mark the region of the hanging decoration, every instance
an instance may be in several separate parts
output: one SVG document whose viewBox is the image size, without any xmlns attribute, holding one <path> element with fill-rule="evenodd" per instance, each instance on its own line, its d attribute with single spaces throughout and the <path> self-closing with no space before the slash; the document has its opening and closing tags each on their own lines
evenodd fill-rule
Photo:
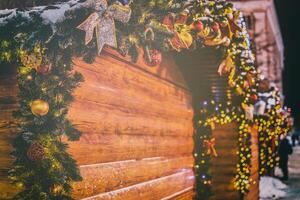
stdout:
<svg viewBox="0 0 300 200">
<path fill-rule="evenodd" d="M 37 143 L 33 143 L 33 145 L 32 143 L 28 149 L 27 153 L 27 157 L 32 161 L 39 161 L 43 160 L 45 156 L 45 152 L 43 146 L 41 146 L 41 145 Z"/>
<path fill-rule="evenodd" d="M 127 23 L 130 19 L 131 13 L 131 9 L 127 6 L 116 4 L 109 6 L 108 5 L 106 0 L 95 0 L 95 12 L 91 14 L 88 18 L 77 27 L 79 29 L 85 31 L 85 45 L 89 44 L 92 40 L 94 32 L 96 32 L 96 38 L 98 50 L 98 54 L 100 54 L 105 44 L 109 45 L 109 46 L 117 48 L 116 32 L 115 27 L 114 20 L 117 20 L 123 23 Z M 126 2 L 121 2 L 124 3 Z"/>
<path fill-rule="evenodd" d="M 31 103 L 30 108 L 31 106 L 31 112 L 36 116 L 44 116 L 48 114 L 49 108 L 49 104 L 45 101 L 38 99 L 39 100 L 35 100 Z"/>
<path fill-rule="evenodd" d="M 217 152 L 215 148 L 216 143 L 215 138 L 213 138 L 209 140 L 204 140 L 204 145 L 206 146 L 207 150 L 207 155 L 211 155 L 215 157 L 219 156 L 218 155 Z"/>
</svg>

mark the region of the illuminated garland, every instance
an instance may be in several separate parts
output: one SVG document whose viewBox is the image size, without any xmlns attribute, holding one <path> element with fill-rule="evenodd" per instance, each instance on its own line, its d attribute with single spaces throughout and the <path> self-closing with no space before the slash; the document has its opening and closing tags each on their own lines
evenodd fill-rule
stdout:
<svg viewBox="0 0 300 200">
<path fill-rule="evenodd" d="M 278 145 L 278 140 L 281 135 L 286 135 L 290 131 L 291 127 L 288 121 L 290 117 L 288 111 L 284 109 L 282 109 L 280 95 L 276 88 L 272 88 L 271 90 L 262 94 L 261 96 L 268 96 L 264 97 L 266 104 L 266 108 L 264 114 L 256 116 L 255 122 L 258 126 L 259 140 L 259 158 L 260 160 L 259 173 L 261 176 L 268 175 L 272 175 L 274 169 L 277 164 L 276 154 Z"/>
<path fill-rule="evenodd" d="M 69 105 L 73 99 L 72 92 L 82 80 L 81 75 L 72 71 L 72 57 L 82 56 L 86 62 L 93 62 L 97 54 L 97 46 L 100 53 L 103 44 L 97 43 L 95 38 L 89 39 L 86 33 L 88 42 L 84 41 L 84 25 L 89 23 L 97 28 L 97 20 L 88 20 L 90 16 L 103 17 L 93 10 L 100 5 L 90 8 L 82 7 L 66 13 L 63 20 L 54 24 L 45 23 L 38 12 L 33 12 L 28 16 L 21 13 L 4 21 L 0 28 L 1 47 L 0 52 L 0 64 L 12 64 L 18 66 L 18 80 L 20 91 L 20 108 L 16 115 L 22 133 L 15 141 L 14 145 L 16 149 L 14 153 L 16 160 L 10 174 L 11 179 L 23 190 L 15 199 L 70 199 L 71 183 L 80 179 L 78 167 L 75 162 L 66 151 L 66 145 L 61 142 L 59 138 L 65 134 L 71 139 L 78 139 L 80 134 L 66 118 Z M 143 48 L 145 61 L 149 66 L 155 66 L 161 63 L 161 52 L 172 51 L 192 50 L 206 46 L 224 49 L 224 59 L 219 68 L 219 74 L 229 76 L 228 83 L 233 93 L 241 97 L 239 101 L 233 102 L 229 95 L 227 105 L 218 104 L 211 102 L 213 106 L 204 108 L 199 115 L 195 115 L 196 131 L 195 138 L 199 142 L 194 155 L 196 161 L 195 170 L 197 178 L 197 196 L 202 199 L 208 199 L 210 195 L 211 175 L 209 174 L 210 156 L 206 154 L 205 140 L 211 140 L 211 131 L 214 123 L 226 124 L 235 120 L 239 125 L 239 159 L 235 184 L 236 188 L 242 193 L 246 193 L 249 188 L 251 156 L 249 139 L 250 135 L 251 120 L 247 119 L 242 107 L 253 105 L 257 99 L 257 85 L 258 75 L 254 66 L 254 59 L 250 49 L 250 43 L 245 24 L 240 13 L 234 9 L 232 4 L 225 1 L 204 1 L 206 0 L 183 2 L 179 0 L 136 0 L 129 6 L 129 1 L 119 0 L 117 4 L 113 1 L 108 1 L 108 8 L 105 1 L 101 1 L 104 8 L 112 12 L 119 12 L 120 15 L 109 15 L 115 20 L 116 28 L 116 35 L 112 34 L 101 36 L 101 41 L 111 44 L 115 36 L 118 43 L 117 50 L 123 55 L 131 55 L 132 61 L 136 61 L 138 56 L 138 48 Z M 105 23 L 106 28 L 114 31 L 113 24 Z M 126 23 L 130 14 L 130 21 Z"/>
</svg>

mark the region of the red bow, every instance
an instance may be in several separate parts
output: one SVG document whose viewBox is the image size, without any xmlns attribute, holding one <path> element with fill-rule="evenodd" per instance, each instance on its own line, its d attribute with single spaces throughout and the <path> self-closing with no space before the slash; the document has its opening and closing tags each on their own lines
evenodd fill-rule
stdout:
<svg viewBox="0 0 300 200">
<path fill-rule="evenodd" d="M 204 145 L 205 145 L 207 149 L 207 153 L 208 155 L 212 155 L 216 157 L 218 156 L 218 155 L 215 148 L 216 142 L 215 143 L 215 138 L 213 138 L 209 140 L 204 140 Z"/>
</svg>

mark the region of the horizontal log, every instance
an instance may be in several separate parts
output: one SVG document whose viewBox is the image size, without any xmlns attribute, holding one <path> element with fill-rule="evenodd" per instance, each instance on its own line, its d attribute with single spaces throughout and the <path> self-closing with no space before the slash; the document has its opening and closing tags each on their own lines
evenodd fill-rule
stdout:
<svg viewBox="0 0 300 200">
<path fill-rule="evenodd" d="M 144 58 L 141 56 L 138 58 L 136 63 L 132 63 L 131 60 L 130 56 L 122 56 L 114 50 L 110 48 L 104 48 L 99 58 L 101 59 L 106 58 L 112 58 L 128 65 L 134 68 L 138 68 L 138 69 L 151 74 L 158 77 L 163 80 L 167 81 L 185 88 L 186 87 L 186 83 L 181 73 L 176 64 L 172 54 L 170 53 L 165 53 L 162 55 L 163 57 L 162 61 L 160 65 L 156 67 L 149 67 L 145 62 Z M 144 54 L 142 49 L 138 49 L 140 55 Z"/>
<path fill-rule="evenodd" d="M 8 172 L 11 168 L 14 159 L 10 154 L 12 150 L 12 142 L 14 138 L 18 135 L 18 130 L 14 124 L 14 119 L 12 115 L 13 112 L 18 109 L 17 98 L 18 93 L 18 89 L 17 82 L 15 74 L 6 74 L 4 75 L 0 75 L 0 199 L 9 199 L 16 194 L 18 190 L 10 183 L 7 177 Z"/>
<path fill-rule="evenodd" d="M 188 101 L 184 98 L 191 93 L 184 88 L 181 88 L 171 83 L 163 81 L 160 77 L 154 77 L 138 69 L 132 68 L 132 67 L 121 62 L 116 61 L 111 59 L 112 58 L 103 57 L 103 59 L 97 58 L 95 62 L 91 64 L 88 64 L 83 61 L 77 60 L 74 61 L 76 70 L 88 76 L 86 77 L 88 82 L 94 83 L 95 77 L 97 80 L 96 84 L 111 86 L 106 89 L 122 90 L 145 94 L 146 97 L 150 98 L 150 97 L 161 101 L 162 102 L 178 102 L 184 105 Z M 94 76 L 88 75 L 89 74 L 94 74 Z"/>
<path fill-rule="evenodd" d="M 153 200 L 162 199 L 185 189 L 193 186 L 195 181 L 194 179 L 194 175 L 192 170 L 188 170 L 181 172 L 168 176 L 156 179 L 135 185 L 110 192 L 104 193 L 91 197 L 82 200 L 125 200 L 123 199 L 130 200 L 142 199 Z"/>
<path fill-rule="evenodd" d="M 167 84 L 159 80 L 154 81 L 151 77 L 145 75 L 143 76 L 131 72 L 123 68 L 118 67 L 115 71 L 111 72 L 113 67 L 107 68 L 96 65 L 92 67 L 85 64 L 81 64 L 76 69 L 84 75 L 85 80 L 75 92 L 75 96 L 87 100 L 120 107 L 121 106 L 130 109 L 145 111 L 152 113 L 152 106 L 156 112 L 162 112 L 163 115 L 178 115 L 178 111 L 182 116 L 182 118 L 190 117 L 189 110 L 192 110 L 190 102 L 191 102 L 191 94 L 187 91 L 174 87 L 174 85 Z M 145 79 L 150 82 L 143 83 Z M 98 73 L 97 69 L 103 70 Z M 173 106 L 172 110 L 169 106 Z M 165 110 L 167 113 L 163 113 Z"/>
<path fill-rule="evenodd" d="M 172 196 L 168 199 L 177 200 L 189 200 L 194 199 L 195 195 L 195 191 L 194 187 L 189 187 L 191 188 L 188 188 L 184 190 L 179 192 L 179 195 L 175 196 Z"/>
<path fill-rule="evenodd" d="M 115 107 L 105 108 L 104 106 L 91 102 L 83 101 L 79 101 L 77 98 L 77 101 L 73 103 L 69 112 L 69 118 L 77 128 L 83 132 L 97 131 L 98 133 L 107 134 L 120 134 L 143 135 L 164 135 L 169 136 L 191 136 L 193 132 L 192 116 L 190 120 L 181 120 L 179 114 L 177 119 L 166 119 L 151 117 L 149 117 L 145 114 L 144 116 L 140 115 L 136 115 L 135 113 L 129 111 L 127 112 L 120 111 Z"/>
<path fill-rule="evenodd" d="M 183 137 L 161 136 L 148 136 L 126 135 L 108 135 L 84 133 L 79 141 L 69 142 L 69 151 L 72 155 L 77 161 L 80 165 L 93 164 L 116 161 L 125 160 L 137 159 L 137 160 L 149 157 L 172 157 L 177 156 L 192 155 L 194 144 L 192 137 Z M 65 137 L 63 141 L 66 141 Z"/>
<path fill-rule="evenodd" d="M 187 188 L 183 190 L 173 194 L 169 196 L 162 199 L 160 200 L 189 200 L 194 199 L 195 193 L 195 189 L 194 187 L 191 187 Z"/>
<path fill-rule="evenodd" d="M 193 168 L 194 159 L 191 155 L 190 157 L 178 157 L 170 159 L 164 158 L 148 158 L 137 161 L 138 160 L 132 160 L 100 164 L 81 166 L 80 169 L 83 181 L 74 183 L 73 190 L 73 195 L 76 199 L 80 199 L 86 197 L 93 196 L 97 194 L 111 191 L 137 184 L 143 182 L 162 177 L 167 176 L 180 171 Z"/>
</svg>

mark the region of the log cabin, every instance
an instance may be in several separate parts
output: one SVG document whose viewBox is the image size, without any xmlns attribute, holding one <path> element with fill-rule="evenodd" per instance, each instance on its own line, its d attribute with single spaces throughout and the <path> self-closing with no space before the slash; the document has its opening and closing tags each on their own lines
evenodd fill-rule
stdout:
<svg viewBox="0 0 300 200">
<path fill-rule="evenodd" d="M 69 117 L 83 134 L 79 142 L 69 142 L 69 151 L 78 163 L 84 180 L 73 185 L 73 195 L 75 199 L 192 199 L 194 195 L 195 178 L 193 170 L 194 163 L 193 154 L 194 145 L 193 138 L 193 119 L 195 102 L 207 95 L 215 96 L 221 99 L 226 95 L 225 79 L 218 76 L 216 69 L 219 60 L 214 50 L 202 51 L 194 59 L 182 58 L 178 62 L 169 54 L 164 55 L 163 61 L 159 67 L 149 68 L 142 59 L 135 63 L 131 63 L 129 58 L 121 56 L 115 51 L 107 47 L 93 64 L 87 64 L 80 58 L 74 58 L 75 69 L 83 74 L 85 80 L 75 92 L 75 100 L 69 111 Z M 236 124 L 219 126 L 212 132 L 217 141 L 216 147 L 219 157 L 213 159 L 212 164 L 214 199 L 240 199 L 239 193 L 233 187 L 237 161 L 236 157 L 238 133 Z M 12 139 L 17 135 L 17 130 L 13 125 L 12 111 L 18 108 L 17 100 L 18 90 L 15 70 L 9 68 L 1 72 L 1 126 L 0 130 L 1 134 L 1 199 L 9 198 L 18 191 L 8 182 L 7 173 L 11 167 L 13 158 L 10 156 Z M 258 199 L 258 164 L 257 135 L 253 134 L 252 151 L 255 155 L 252 162 L 253 170 L 252 175 L 257 184 L 252 186 L 251 191 L 245 199 L 253 200 Z M 193 80 L 198 83 L 192 85 Z"/>
<path fill-rule="evenodd" d="M 129 57 L 124 57 L 117 53 L 114 49 L 106 47 L 92 64 L 87 64 L 80 56 L 73 59 L 75 70 L 81 73 L 85 80 L 76 90 L 74 94 L 75 99 L 70 108 L 68 116 L 74 125 L 83 133 L 79 141 L 70 142 L 65 138 L 61 139 L 69 145 L 68 151 L 77 162 L 83 181 L 74 183 L 72 196 L 76 199 L 94 200 L 111 199 L 117 200 L 154 199 L 175 199 L 186 200 L 195 198 L 196 177 L 194 173 L 194 149 L 196 144 L 193 139 L 194 129 L 194 113 L 199 109 L 198 103 L 206 99 L 215 99 L 219 102 L 223 102 L 228 96 L 227 78 L 218 76 L 217 68 L 221 61 L 221 54 L 218 50 L 212 49 L 200 50 L 193 53 L 183 53 L 179 56 L 171 53 L 164 54 L 161 65 L 154 67 L 149 67 L 141 57 L 136 63 L 131 62 Z M 234 189 L 234 181 L 238 159 L 236 152 L 238 148 L 238 124 L 232 123 L 227 125 L 217 126 L 213 133 L 217 141 L 216 149 L 220 157 L 212 158 L 213 193 L 212 200 L 234 200 L 242 199 L 253 200 L 258 199 L 258 162 L 257 135 L 254 127 L 252 137 L 252 166 L 251 179 L 255 180 L 256 184 L 251 185 L 249 194 L 244 196 Z M 18 134 L 18 130 L 14 124 L 13 111 L 18 109 L 18 88 L 16 76 L 17 70 L 8 65 L 0 73 L 0 106 L 1 110 L 0 123 L 0 150 L 0 199 L 11 199 L 19 190 L 8 181 L 8 171 L 12 168 L 13 158 L 10 154 L 12 150 L 12 141 Z"/>
</svg>

